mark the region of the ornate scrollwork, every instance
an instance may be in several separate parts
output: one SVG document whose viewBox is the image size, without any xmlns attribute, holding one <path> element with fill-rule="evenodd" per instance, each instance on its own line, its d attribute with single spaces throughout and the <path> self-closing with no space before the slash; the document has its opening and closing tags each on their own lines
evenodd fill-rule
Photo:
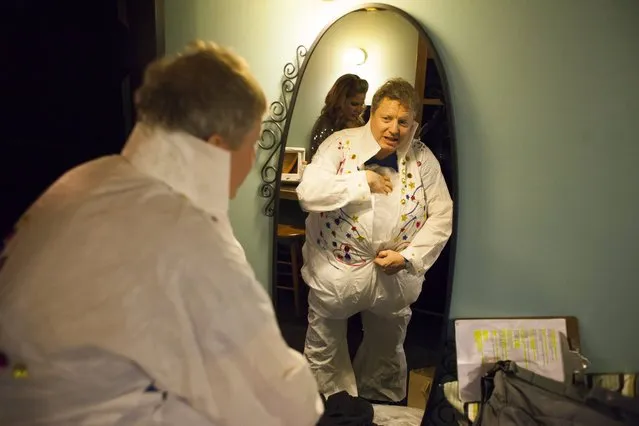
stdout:
<svg viewBox="0 0 639 426">
<path fill-rule="evenodd" d="M 271 218 L 274 214 L 274 210 L 280 163 L 280 157 L 286 125 L 291 115 L 290 103 L 297 83 L 301 66 L 307 54 L 307 48 L 301 45 L 297 47 L 295 62 L 289 62 L 284 66 L 281 86 L 282 92 L 279 100 L 275 101 L 270 105 L 268 118 L 262 122 L 262 130 L 260 140 L 258 144 L 260 150 L 266 152 L 266 158 L 261 168 L 261 184 L 259 190 L 260 196 L 267 199 L 262 212 Z"/>
</svg>

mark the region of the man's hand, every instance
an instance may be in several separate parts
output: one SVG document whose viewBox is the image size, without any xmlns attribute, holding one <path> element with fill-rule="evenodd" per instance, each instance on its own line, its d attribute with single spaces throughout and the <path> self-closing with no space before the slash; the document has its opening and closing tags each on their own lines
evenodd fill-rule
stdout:
<svg viewBox="0 0 639 426">
<path fill-rule="evenodd" d="M 381 175 L 375 172 L 370 170 L 366 170 L 366 175 L 368 184 L 372 193 L 389 194 L 392 190 L 392 185 L 389 178 Z"/>
<path fill-rule="evenodd" d="M 378 253 L 374 263 L 378 265 L 387 275 L 393 275 L 406 267 L 406 262 L 403 256 L 399 253 L 395 251 L 389 250 L 383 250 Z"/>
</svg>

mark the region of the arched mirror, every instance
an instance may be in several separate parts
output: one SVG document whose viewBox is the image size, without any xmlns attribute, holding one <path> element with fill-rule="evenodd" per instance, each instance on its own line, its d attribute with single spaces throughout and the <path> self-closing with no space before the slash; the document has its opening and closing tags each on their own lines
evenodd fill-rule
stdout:
<svg viewBox="0 0 639 426">
<path fill-rule="evenodd" d="M 389 79 L 400 77 L 415 87 L 419 101 L 415 108 L 415 139 L 421 140 L 429 149 L 437 163 L 454 204 L 453 212 L 456 218 L 456 178 L 452 110 L 443 66 L 427 33 L 415 19 L 399 9 L 384 4 L 368 4 L 347 13 L 325 28 L 310 49 L 299 46 L 295 61 L 285 65 L 282 87 L 282 98 L 271 106 L 270 116 L 264 123 L 260 155 L 263 181 L 260 195 L 264 198 L 264 213 L 274 218 L 273 235 L 272 296 L 282 331 L 289 344 L 303 352 L 309 319 L 308 286 L 301 272 L 304 262 L 313 262 L 311 251 L 302 249 L 310 232 L 307 225 L 308 214 L 302 207 L 298 198 L 299 183 L 307 162 L 313 164 L 315 148 L 331 134 L 341 129 L 371 126 L 373 97 L 377 89 Z M 451 290 L 455 241 L 455 229 L 436 261 L 425 272 L 419 296 L 411 305 L 412 315 L 408 323 L 404 343 L 408 371 L 417 370 L 434 380 L 435 369 L 441 361 Z M 347 331 L 348 352 L 352 361 L 362 342 L 366 320 L 362 314 L 348 312 Z M 337 82 L 346 75 L 355 75 L 360 81 L 354 84 L 357 88 L 338 98 L 337 105 L 324 105 L 331 90 L 340 92 Z M 323 126 L 318 118 L 332 107 L 340 109 L 342 123 Z M 349 252 L 347 244 L 338 255 L 348 265 Z M 330 219 L 336 222 L 354 218 L 346 215 Z M 409 374 L 398 365 L 396 375 Z M 326 232 L 333 232 L 328 222 Z M 400 404 L 406 404 L 409 400 L 405 397 Z M 346 232 L 345 238 L 355 238 Z M 330 303 L 330 297 L 322 302 Z"/>
</svg>

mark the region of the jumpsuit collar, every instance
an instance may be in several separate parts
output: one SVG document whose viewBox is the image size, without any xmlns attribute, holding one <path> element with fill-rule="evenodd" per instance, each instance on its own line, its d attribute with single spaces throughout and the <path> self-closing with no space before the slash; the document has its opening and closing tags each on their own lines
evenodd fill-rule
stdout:
<svg viewBox="0 0 639 426">
<path fill-rule="evenodd" d="M 190 200 L 198 208 L 210 214 L 228 210 L 230 191 L 230 153 L 186 133 L 178 131 L 170 131 L 138 122 L 122 150 L 122 155 L 139 171 L 161 181 Z"/>
<path fill-rule="evenodd" d="M 379 151 L 380 147 L 378 143 L 374 138 L 370 125 L 370 119 L 364 126 L 360 127 L 361 131 L 362 132 L 358 142 L 358 149 L 360 152 L 359 156 L 361 160 L 360 167 L 363 167 L 367 161 L 374 157 Z M 411 145 L 414 135 L 410 136 L 412 137 L 406 139 L 397 149 L 395 153 L 398 160 L 404 159 Z"/>
</svg>

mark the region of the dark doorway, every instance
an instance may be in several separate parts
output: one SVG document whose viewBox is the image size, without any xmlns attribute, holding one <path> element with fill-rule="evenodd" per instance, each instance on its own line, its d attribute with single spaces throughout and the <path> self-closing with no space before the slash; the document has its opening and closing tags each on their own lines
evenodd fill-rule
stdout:
<svg viewBox="0 0 639 426">
<path fill-rule="evenodd" d="M 140 82 L 143 69 L 158 53 L 157 9 L 155 0 L 95 0 L 87 1 L 7 0 L 0 6 L 3 62 L 0 78 L 3 106 L 0 142 L 0 234 L 5 235 L 25 209 L 54 181 L 67 169 L 93 158 L 119 152 L 134 121 L 132 94 Z"/>
</svg>

